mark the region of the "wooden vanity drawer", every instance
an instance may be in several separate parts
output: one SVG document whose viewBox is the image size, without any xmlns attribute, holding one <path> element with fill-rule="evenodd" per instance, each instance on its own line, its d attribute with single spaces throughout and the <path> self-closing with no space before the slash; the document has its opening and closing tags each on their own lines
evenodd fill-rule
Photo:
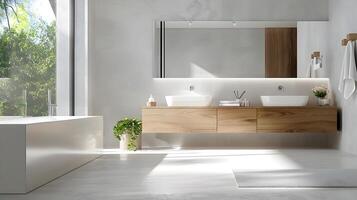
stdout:
<svg viewBox="0 0 357 200">
<path fill-rule="evenodd" d="M 190 108 L 186 107 L 165 107 L 163 108 L 144 108 L 142 111 L 143 133 L 257 133 L 289 133 L 293 132 L 300 133 L 337 133 L 337 107 L 251 107 L 247 108 L 211 107 L 204 108 L 200 107 L 194 107 Z"/>
<path fill-rule="evenodd" d="M 217 132 L 220 133 L 255 133 L 256 131 L 256 125 L 257 121 L 256 114 L 256 109 L 249 109 L 238 108 L 236 109 L 217 109 Z"/>
<path fill-rule="evenodd" d="M 156 109 L 143 109 L 142 115 L 143 125 L 143 133 L 190 133 L 194 132 L 199 133 L 215 133 L 217 129 L 217 113 L 216 109 L 198 109 L 176 108 L 162 109 L 158 108 Z"/>
<path fill-rule="evenodd" d="M 306 132 L 329 133 L 337 133 L 337 109 L 332 107 L 330 108 L 326 107 L 316 108 L 263 108 L 257 109 L 257 132 L 268 133 L 298 132 Z"/>
</svg>

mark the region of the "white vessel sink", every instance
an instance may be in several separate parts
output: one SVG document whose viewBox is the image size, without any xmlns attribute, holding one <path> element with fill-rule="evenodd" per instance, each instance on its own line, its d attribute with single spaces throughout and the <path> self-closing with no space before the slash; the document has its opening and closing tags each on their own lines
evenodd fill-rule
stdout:
<svg viewBox="0 0 357 200">
<path fill-rule="evenodd" d="M 212 96 L 204 95 L 178 95 L 176 96 L 165 96 L 166 100 L 168 106 L 208 106 L 210 105 L 212 100 Z"/>
<path fill-rule="evenodd" d="M 308 96 L 261 96 L 261 99 L 263 106 L 306 106 L 308 102 L 309 98 Z"/>
</svg>

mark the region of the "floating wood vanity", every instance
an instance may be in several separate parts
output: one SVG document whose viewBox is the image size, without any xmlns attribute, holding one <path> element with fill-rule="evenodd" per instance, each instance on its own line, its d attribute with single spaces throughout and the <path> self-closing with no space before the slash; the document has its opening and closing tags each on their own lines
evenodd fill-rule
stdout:
<svg viewBox="0 0 357 200">
<path fill-rule="evenodd" d="M 154 107 L 152 108 L 142 108 L 143 133 L 295 133 L 299 132 L 304 133 L 337 133 L 337 107 Z"/>
</svg>

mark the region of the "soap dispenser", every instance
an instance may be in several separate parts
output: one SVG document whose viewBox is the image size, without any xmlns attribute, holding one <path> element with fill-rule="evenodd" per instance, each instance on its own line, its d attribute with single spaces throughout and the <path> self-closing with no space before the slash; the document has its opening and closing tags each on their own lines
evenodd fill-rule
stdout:
<svg viewBox="0 0 357 200">
<path fill-rule="evenodd" d="M 147 102 L 147 107 L 155 107 L 157 104 L 152 94 L 151 94 Z"/>
</svg>

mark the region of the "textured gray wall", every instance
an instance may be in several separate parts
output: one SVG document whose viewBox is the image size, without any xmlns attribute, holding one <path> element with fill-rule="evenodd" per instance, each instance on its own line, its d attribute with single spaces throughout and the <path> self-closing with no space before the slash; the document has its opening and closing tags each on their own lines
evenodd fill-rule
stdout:
<svg viewBox="0 0 357 200">
<path fill-rule="evenodd" d="M 351 33 L 357 33 L 357 11 L 356 13 L 357 4 L 357 0 L 330 0 L 330 13 L 329 36 L 328 42 L 329 46 L 329 53 L 327 62 L 329 63 L 330 69 L 330 75 L 331 85 L 335 93 L 338 106 L 341 108 L 342 126 L 342 131 L 339 138 L 341 140 L 338 144 L 342 150 L 353 153 L 357 153 L 357 147 L 356 143 L 357 139 L 357 128 L 356 124 L 357 116 L 357 98 L 356 93 L 348 100 L 343 99 L 342 95 L 337 90 L 340 75 L 344 49 L 341 45 L 341 40 L 346 37 L 346 34 Z"/>
<path fill-rule="evenodd" d="M 106 148 L 118 147 L 118 143 L 112 135 L 112 129 L 114 122 L 125 116 L 133 116 L 140 117 L 142 107 L 151 93 L 156 97 L 160 104 L 164 105 L 164 96 L 181 93 L 187 90 L 189 84 L 195 85 L 197 93 L 212 94 L 216 103 L 220 99 L 233 99 L 232 89 L 248 89 L 247 97 L 254 103 L 259 104 L 259 95 L 276 94 L 279 83 L 285 85 L 288 94 L 310 94 L 313 86 L 327 81 L 290 80 L 276 79 L 272 80 L 252 79 L 247 80 L 237 79 L 222 79 L 194 80 L 186 79 L 156 80 L 152 78 L 153 68 L 153 24 L 155 20 L 328 20 L 328 0 L 322 0 L 91 0 L 89 14 L 90 25 L 89 46 L 89 68 L 89 114 L 104 115 L 104 143 Z M 153 145 L 164 145 L 172 143 L 167 139 L 149 135 L 148 138 L 144 138 L 144 144 Z M 259 139 L 258 145 L 273 145 L 277 143 L 284 143 L 283 136 L 275 135 L 276 140 L 272 144 L 267 140 L 263 140 L 259 136 L 251 136 Z M 197 137 L 190 140 L 191 146 L 203 144 L 204 137 Z M 310 137 L 301 135 L 299 141 L 309 141 Z M 214 145 L 216 140 L 206 142 Z M 185 136 L 179 136 L 178 139 L 183 140 Z M 292 137 L 290 141 L 298 140 Z"/>
<path fill-rule="evenodd" d="M 297 29 L 297 77 L 306 78 L 309 67 L 311 63 L 311 53 L 315 51 L 320 51 L 322 58 L 322 62 L 323 67 L 315 71 L 315 78 L 327 78 L 328 76 L 327 72 L 329 67 L 326 61 L 327 57 L 328 42 L 328 25 L 329 25 L 328 21 L 312 22 L 313 21 L 305 22 L 298 22 Z"/>
</svg>

